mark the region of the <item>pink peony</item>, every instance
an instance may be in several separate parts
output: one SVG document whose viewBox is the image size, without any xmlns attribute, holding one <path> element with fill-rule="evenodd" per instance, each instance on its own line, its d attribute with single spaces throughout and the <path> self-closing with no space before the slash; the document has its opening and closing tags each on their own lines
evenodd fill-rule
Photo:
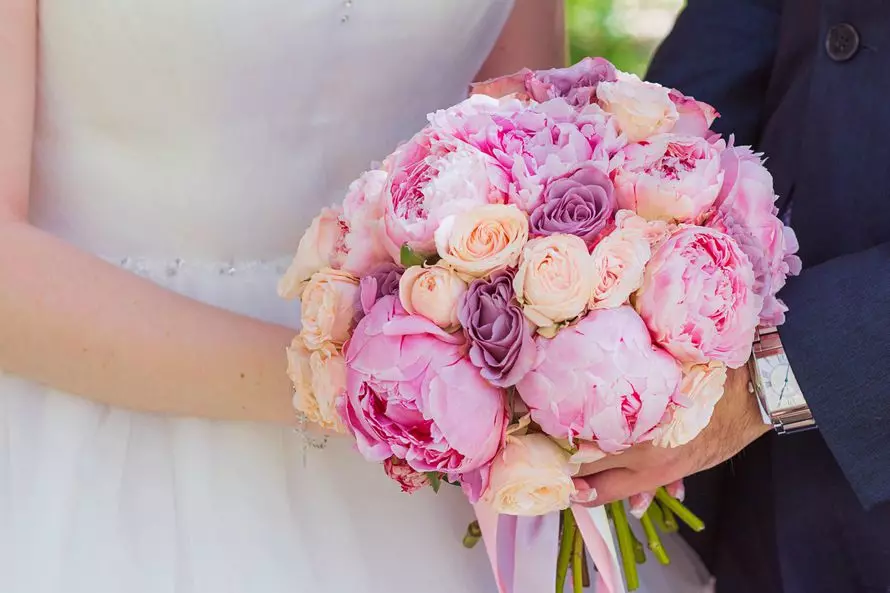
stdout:
<svg viewBox="0 0 890 593">
<path fill-rule="evenodd" d="M 492 180 L 500 190 L 509 195 L 509 201 L 529 213 L 543 201 L 542 194 L 547 180 L 568 175 L 582 164 L 591 164 L 608 173 L 610 158 L 624 145 L 613 120 L 595 104 L 578 111 L 563 99 L 555 99 L 542 104 L 524 104 L 516 99 L 495 99 L 481 95 L 475 95 L 457 106 L 431 115 L 431 124 L 440 134 L 452 136 L 471 145 L 490 157 L 497 169 L 491 172 Z"/>
<path fill-rule="evenodd" d="M 733 237 L 751 261 L 755 273 L 754 291 L 765 300 L 760 315 L 761 324 L 772 326 L 783 324 L 787 307 L 775 296 L 785 284 L 787 276 L 799 274 L 801 267 L 800 259 L 795 255 L 798 248 L 797 240 L 792 229 L 784 225 L 777 217 L 772 177 L 763 165 L 759 156 L 746 147 L 730 147 L 723 153 L 724 183 L 717 201 L 717 213 L 706 225 L 725 232 Z"/>
<path fill-rule="evenodd" d="M 414 470 L 403 461 L 395 457 L 390 457 L 384 461 L 384 470 L 386 474 L 400 485 L 402 492 L 410 494 L 415 492 L 426 486 L 430 483 L 428 476 Z"/>
<path fill-rule="evenodd" d="M 382 192 L 387 178 L 386 172 L 379 170 L 372 170 L 365 173 L 351 184 L 343 203 L 343 211 L 339 220 L 346 230 L 343 242 L 342 269 L 360 277 L 365 275 L 381 264 L 390 260 L 390 256 L 386 249 L 384 237 Z"/>
<path fill-rule="evenodd" d="M 399 262 L 399 249 L 405 244 L 420 254 L 431 255 L 435 253 L 434 232 L 444 217 L 466 211 L 480 205 L 504 202 L 504 194 L 491 182 L 489 169 L 493 164 L 489 156 L 464 143 L 457 142 L 427 127 L 398 150 L 386 161 L 391 173 L 383 192 L 383 218 L 387 247 L 395 261 Z"/>
<path fill-rule="evenodd" d="M 604 452 L 615 452 L 649 438 L 650 432 L 658 425 L 678 387 L 681 377 L 680 365 L 667 353 L 653 345 L 645 324 L 630 306 L 592 311 L 577 324 L 564 328 L 551 339 L 538 337 L 538 358 L 535 366 L 517 386 L 520 396 L 530 409 L 533 420 L 539 424 L 544 432 L 558 439 L 579 439 L 595 441 Z"/>
<path fill-rule="evenodd" d="M 621 163 L 614 174 L 615 189 L 619 207 L 632 210 L 648 220 L 697 223 L 707 214 L 717 198 L 724 180 L 720 156 L 725 144 L 722 140 L 710 143 L 699 137 L 666 134 L 653 137 L 648 141 L 627 146 L 618 157 Z"/>
<path fill-rule="evenodd" d="M 636 306 L 652 333 L 655 341 L 684 363 L 706 363 L 712 360 L 722 361 L 731 368 L 737 368 L 745 364 L 749 357 L 763 299 L 754 292 L 754 272 L 750 261 L 731 237 L 718 231 L 703 227 L 681 226 L 654 252 L 646 270 L 643 285 L 637 294 Z"/>
<path fill-rule="evenodd" d="M 669 95 L 670 100 L 674 103 L 678 113 L 678 118 L 671 131 L 672 133 L 680 135 L 699 136 L 705 138 L 710 137 L 709 129 L 719 114 L 711 105 L 698 101 L 675 90 L 670 90 Z"/>
<path fill-rule="evenodd" d="M 345 423 L 356 439 L 358 449 L 368 460 L 380 462 L 392 456 L 405 460 L 417 472 L 441 471 L 451 479 L 461 480 L 465 476 L 478 483 L 479 471 L 492 460 L 504 439 L 506 415 L 503 391 L 486 382 L 464 354 L 463 334 L 449 334 L 425 318 L 408 315 L 396 297 L 387 295 L 379 299 L 367 315 L 359 323 L 345 349 L 347 369 L 347 396 L 340 401 L 340 411 Z"/>
</svg>

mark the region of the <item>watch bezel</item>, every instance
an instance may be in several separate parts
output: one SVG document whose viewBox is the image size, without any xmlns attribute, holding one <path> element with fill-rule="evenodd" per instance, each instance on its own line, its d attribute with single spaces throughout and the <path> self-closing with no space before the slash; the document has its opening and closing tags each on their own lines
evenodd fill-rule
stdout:
<svg viewBox="0 0 890 593">
<path fill-rule="evenodd" d="M 764 416 L 765 422 L 771 425 L 780 434 L 786 434 L 816 428 L 815 420 L 809 407 L 806 403 L 776 408 L 771 407 L 764 383 L 764 369 L 761 361 L 786 356 L 777 329 L 772 328 L 758 328 L 749 365 L 750 380 Z M 793 375 L 794 370 L 788 370 Z"/>
</svg>

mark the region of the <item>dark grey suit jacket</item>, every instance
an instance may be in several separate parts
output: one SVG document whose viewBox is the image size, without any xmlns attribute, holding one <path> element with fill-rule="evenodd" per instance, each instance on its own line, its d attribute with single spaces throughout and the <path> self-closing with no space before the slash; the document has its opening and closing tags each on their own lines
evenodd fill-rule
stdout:
<svg viewBox="0 0 890 593">
<path fill-rule="evenodd" d="M 819 432 L 762 439 L 736 460 L 699 480 L 698 494 L 712 493 L 712 499 L 698 501 L 713 522 L 706 539 L 696 541 L 718 575 L 718 593 L 739 592 L 830 593 L 890 592 L 890 0 L 689 0 L 673 31 L 654 58 L 648 77 L 715 105 L 723 116 L 714 127 L 766 153 L 783 210 L 791 203 L 792 224 L 798 235 L 805 270 L 780 295 L 790 307 L 787 324 L 779 330 L 795 373 L 819 424 Z"/>
</svg>

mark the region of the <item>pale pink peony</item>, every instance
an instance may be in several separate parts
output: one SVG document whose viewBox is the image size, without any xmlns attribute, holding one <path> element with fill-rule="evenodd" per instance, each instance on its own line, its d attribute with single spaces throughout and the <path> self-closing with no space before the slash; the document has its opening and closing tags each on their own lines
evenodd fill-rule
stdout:
<svg viewBox="0 0 890 593">
<path fill-rule="evenodd" d="M 727 373 L 726 367 L 723 363 L 712 361 L 706 364 L 694 365 L 685 365 L 680 390 L 680 396 L 669 408 L 667 417 L 653 433 L 653 445 L 664 447 L 677 447 L 689 443 L 699 435 L 710 422 L 715 406 L 723 396 Z"/>
<path fill-rule="evenodd" d="M 520 396 L 531 410 L 532 417 L 546 433 L 558 439 L 595 441 L 604 452 L 616 452 L 647 439 L 664 415 L 668 405 L 678 388 L 681 376 L 680 366 L 671 356 L 653 344 L 644 322 L 630 306 L 592 311 L 578 323 L 564 328 L 551 339 L 538 337 L 539 356 L 535 366 L 517 386 Z"/>
<path fill-rule="evenodd" d="M 720 114 L 709 104 L 698 101 L 691 97 L 687 96 L 676 90 L 669 91 L 669 97 L 677 109 L 678 113 L 678 119 L 671 130 L 673 134 L 696 136 L 706 138 L 710 136 L 710 127 Z"/>
<path fill-rule="evenodd" d="M 755 275 L 754 291 L 765 300 L 759 319 L 762 325 L 773 326 L 782 324 L 787 307 L 775 296 L 785 284 L 787 276 L 799 274 L 801 267 L 800 259 L 795 255 L 799 247 L 793 229 L 785 226 L 778 218 L 772 177 L 763 165 L 759 156 L 746 147 L 730 147 L 721 155 L 725 174 L 723 186 L 717 201 L 717 212 L 706 225 L 722 231 L 733 237 L 752 263 Z"/>
<path fill-rule="evenodd" d="M 591 308 L 613 308 L 626 304 L 631 295 L 642 286 L 645 267 L 651 257 L 652 245 L 661 241 L 667 234 L 667 225 L 660 221 L 649 222 L 627 210 L 621 210 L 616 215 L 616 228 L 595 247 L 591 255 L 593 280 L 594 284 L 589 304 Z"/>
<path fill-rule="evenodd" d="M 619 156 L 621 163 L 613 175 L 619 208 L 629 209 L 649 220 L 697 223 L 703 219 L 715 202 L 723 184 L 724 174 L 721 164 L 721 155 L 725 145 L 721 139 L 711 143 L 699 137 L 668 134 L 654 137 L 643 143 L 628 145 Z"/>
<path fill-rule="evenodd" d="M 387 161 L 391 172 L 383 191 L 384 221 L 387 248 L 395 261 L 399 262 L 399 250 L 404 244 L 420 254 L 431 255 L 435 253 L 434 233 L 443 218 L 486 204 L 504 202 L 504 194 L 491 182 L 490 172 L 493 162 L 489 156 L 464 143 L 457 142 L 427 127 L 398 149 Z"/>
<path fill-rule="evenodd" d="M 399 288 L 400 302 L 409 314 L 416 314 L 425 317 L 443 329 L 449 330 L 458 328 L 458 304 L 468 288 L 467 284 L 454 270 L 441 266 L 414 266 L 407 269 L 401 278 Z"/>
<path fill-rule="evenodd" d="M 383 221 L 384 208 L 382 194 L 387 178 L 386 172 L 379 170 L 372 170 L 365 173 L 351 184 L 343 203 L 343 210 L 340 220 L 345 226 L 346 232 L 343 241 L 342 269 L 360 277 L 364 276 L 381 264 L 390 260 L 390 255 L 386 249 L 385 232 Z"/>
<path fill-rule="evenodd" d="M 340 206 L 332 208 L 324 208 L 312 222 L 300 240 L 297 253 L 285 274 L 279 281 L 277 293 L 284 298 L 292 299 L 300 297 L 310 277 L 323 268 L 339 268 L 345 255 L 345 237 L 348 227 L 341 218 Z"/>
<path fill-rule="evenodd" d="M 400 485 L 402 492 L 410 494 L 415 492 L 430 484 L 429 477 L 423 473 L 418 472 L 414 470 L 404 461 L 395 457 L 390 457 L 384 461 L 384 470 L 386 474 Z"/>
<path fill-rule="evenodd" d="M 563 99 L 555 99 L 542 104 L 524 104 L 516 99 L 495 99 L 482 95 L 476 95 L 451 109 L 437 112 L 431 116 L 431 126 L 441 134 L 451 136 L 471 145 L 490 157 L 496 165 L 491 181 L 525 212 L 530 212 L 542 202 L 542 193 L 548 180 L 567 175 L 584 163 L 591 164 L 608 173 L 610 159 L 624 144 L 612 119 L 595 104 L 578 111 Z"/>
<path fill-rule="evenodd" d="M 355 436 L 359 451 L 370 461 L 381 462 L 393 456 L 404 460 L 417 472 L 442 472 L 451 479 L 472 480 L 479 487 L 484 487 L 479 475 L 497 452 L 504 439 L 506 415 L 504 392 L 485 381 L 464 354 L 463 334 L 449 334 L 425 318 L 408 315 L 396 297 L 387 295 L 379 299 L 367 315 L 358 324 L 345 350 L 347 366 L 347 397 L 341 400 L 340 411 L 346 425 Z"/>
<path fill-rule="evenodd" d="M 754 292 L 754 272 L 750 261 L 731 237 L 714 229 L 681 225 L 654 253 L 646 269 L 643 285 L 637 294 L 635 305 L 652 333 L 655 341 L 684 363 L 705 363 L 711 360 L 721 361 L 731 368 L 737 368 L 745 364 L 749 357 L 763 299 Z"/>
<path fill-rule="evenodd" d="M 314 274 L 306 285 L 301 298 L 301 336 L 306 346 L 311 350 L 319 349 L 328 342 L 340 346 L 347 340 L 360 305 L 359 296 L 359 280 L 347 272 L 326 268 Z"/>
</svg>

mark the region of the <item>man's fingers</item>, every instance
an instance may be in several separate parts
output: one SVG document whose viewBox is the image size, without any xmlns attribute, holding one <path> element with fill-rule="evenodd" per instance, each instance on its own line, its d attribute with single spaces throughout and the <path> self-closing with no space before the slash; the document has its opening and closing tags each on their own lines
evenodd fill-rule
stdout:
<svg viewBox="0 0 890 593">
<path fill-rule="evenodd" d="M 612 469 L 629 467 L 633 467 L 635 461 L 643 450 L 638 447 L 633 447 L 620 453 L 614 454 L 606 454 L 603 458 L 591 463 L 584 463 L 579 471 L 578 476 L 586 476 Z"/>
</svg>

